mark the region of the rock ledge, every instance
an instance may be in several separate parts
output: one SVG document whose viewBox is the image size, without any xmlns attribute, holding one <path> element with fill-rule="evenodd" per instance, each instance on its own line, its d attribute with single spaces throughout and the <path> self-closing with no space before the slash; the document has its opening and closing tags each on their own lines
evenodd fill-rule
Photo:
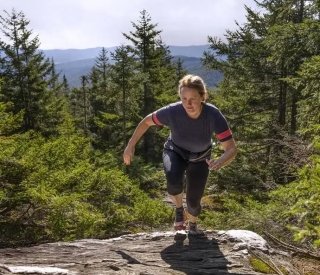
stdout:
<svg viewBox="0 0 320 275">
<path fill-rule="evenodd" d="M 190 237 L 185 239 L 176 237 L 173 231 L 134 234 L 126 235 L 116 238 L 103 240 L 91 239 L 84 239 L 79 241 L 51 243 L 30 247 L 11 249 L 13 248 L 0 249 L 0 274 L 66 274 L 70 275 L 77 274 L 95 275 L 110 274 L 138 274 L 142 275 L 153 274 L 215 274 L 219 275 L 228 274 L 250 274 L 254 275 L 263 274 L 253 270 L 250 264 L 250 257 L 258 257 L 287 270 L 289 274 L 298 274 L 290 263 L 290 256 L 286 253 L 273 250 L 262 237 L 250 231 L 236 230 L 228 231 L 206 231 L 206 236 L 201 238 Z"/>
</svg>

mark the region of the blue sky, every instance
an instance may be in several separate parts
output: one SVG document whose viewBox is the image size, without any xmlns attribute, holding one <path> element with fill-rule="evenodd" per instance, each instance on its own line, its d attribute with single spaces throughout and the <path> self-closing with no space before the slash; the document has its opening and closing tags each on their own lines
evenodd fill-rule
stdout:
<svg viewBox="0 0 320 275">
<path fill-rule="evenodd" d="M 226 29 L 232 30 L 236 29 L 235 20 L 241 24 L 245 22 L 245 5 L 255 9 L 254 0 L 137 0 L 0 0 L 1 11 L 6 10 L 10 12 L 13 8 L 17 11 L 22 11 L 30 21 L 30 27 L 39 37 L 42 49 L 59 49 L 101 47 L 109 47 L 116 46 L 126 42 L 122 34 L 133 30 L 131 22 L 137 22 L 143 9 L 147 10 L 151 17 L 153 22 L 158 24 L 157 30 L 162 30 L 161 37 L 166 45 L 198 45 L 207 44 L 207 36 L 217 36 L 223 38 Z"/>
</svg>

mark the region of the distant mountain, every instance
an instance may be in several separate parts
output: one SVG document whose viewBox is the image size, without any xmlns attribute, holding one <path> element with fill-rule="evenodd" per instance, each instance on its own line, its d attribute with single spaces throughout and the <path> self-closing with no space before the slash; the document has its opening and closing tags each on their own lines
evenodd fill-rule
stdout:
<svg viewBox="0 0 320 275">
<path fill-rule="evenodd" d="M 42 50 L 47 57 L 53 58 L 56 64 L 69 62 L 79 60 L 94 58 L 98 56 L 101 51 L 102 47 L 95 47 L 97 48 L 79 49 L 64 49 Z M 198 45 L 194 46 L 169 46 L 170 51 L 173 56 L 182 55 L 180 56 L 196 57 L 200 58 L 203 54 L 204 51 L 208 49 L 209 45 Z M 110 57 L 110 53 L 114 52 L 117 47 L 105 47 Z"/>
<path fill-rule="evenodd" d="M 206 69 L 202 64 L 200 58 L 184 56 L 174 56 L 173 60 L 177 60 L 179 57 L 182 62 L 183 68 L 189 72 L 189 73 L 201 76 L 208 87 L 215 87 L 222 80 L 223 76 L 224 75 L 220 72 Z"/>
<path fill-rule="evenodd" d="M 79 49 L 64 49 L 42 50 L 46 56 L 53 59 L 56 65 L 57 64 L 71 62 L 78 60 L 90 59 L 95 58 L 98 56 L 101 51 L 102 47 L 95 47 L 97 48 Z M 109 47 L 111 48 L 106 48 L 106 49 L 109 53 L 114 51 L 117 47 Z"/>
<path fill-rule="evenodd" d="M 64 74 L 65 75 L 67 79 L 70 86 L 73 87 L 80 87 L 81 83 L 80 78 L 81 76 L 86 75 L 90 72 L 95 63 L 95 58 L 90 58 L 88 59 L 84 59 L 61 63 L 56 64 L 56 71 L 61 74 L 60 75 L 62 78 Z"/>
<path fill-rule="evenodd" d="M 56 71 L 60 73 L 61 77 L 65 75 L 71 87 L 80 87 L 80 77 L 83 75 L 87 75 L 95 64 L 95 60 L 101 51 L 102 47 L 97 47 L 95 48 L 82 49 L 50 50 L 43 50 L 44 53 L 48 58 L 53 59 L 56 65 Z M 208 45 L 198 45 L 196 46 L 169 46 L 170 51 L 175 61 L 179 58 L 182 60 L 184 69 L 185 69 L 190 73 L 202 76 L 208 87 L 213 87 L 217 85 L 222 78 L 222 74 L 218 72 L 205 69 L 202 65 L 200 58 L 203 56 L 203 52 L 208 49 Z M 117 48 L 115 47 L 106 48 L 109 55 Z M 112 60 L 110 60 L 111 64 Z"/>
<path fill-rule="evenodd" d="M 195 46 L 169 46 L 170 51 L 172 56 L 179 56 L 194 57 L 201 58 L 203 55 L 204 51 L 208 50 L 209 49 L 209 45 L 199 45 Z"/>
</svg>

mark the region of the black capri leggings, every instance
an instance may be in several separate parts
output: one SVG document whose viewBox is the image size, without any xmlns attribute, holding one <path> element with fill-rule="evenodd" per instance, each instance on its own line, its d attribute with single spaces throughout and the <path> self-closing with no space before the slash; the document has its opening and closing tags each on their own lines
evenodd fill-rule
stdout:
<svg viewBox="0 0 320 275">
<path fill-rule="evenodd" d="M 198 216 L 201 211 L 201 206 L 200 202 L 203 195 L 209 172 L 208 166 L 205 160 L 197 162 L 191 162 L 182 158 L 179 154 L 172 150 L 164 149 L 163 154 L 163 163 L 167 181 L 167 190 L 170 195 L 177 195 L 183 193 L 184 181 L 184 177 L 186 180 L 186 197 L 187 209 L 190 214 L 194 216 Z"/>
</svg>

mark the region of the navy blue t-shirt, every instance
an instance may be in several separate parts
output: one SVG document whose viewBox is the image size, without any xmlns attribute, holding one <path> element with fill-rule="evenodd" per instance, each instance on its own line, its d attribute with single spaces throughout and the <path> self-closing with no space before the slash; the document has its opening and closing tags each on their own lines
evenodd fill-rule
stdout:
<svg viewBox="0 0 320 275">
<path fill-rule="evenodd" d="M 181 101 L 166 106 L 156 111 L 152 115 L 152 119 L 156 125 L 164 125 L 170 128 L 170 134 L 169 138 L 178 146 L 190 152 L 201 152 L 206 150 L 212 145 L 212 136 L 215 134 L 218 140 L 223 142 L 232 138 L 232 133 L 225 118 L 219 110 L 218 108 L 211 104 L 207 103 L 203 103 L 203 107 L 201 113 L 198 118 L 194 119 L 189 117 L 184 109 Z"/>
</svg>

